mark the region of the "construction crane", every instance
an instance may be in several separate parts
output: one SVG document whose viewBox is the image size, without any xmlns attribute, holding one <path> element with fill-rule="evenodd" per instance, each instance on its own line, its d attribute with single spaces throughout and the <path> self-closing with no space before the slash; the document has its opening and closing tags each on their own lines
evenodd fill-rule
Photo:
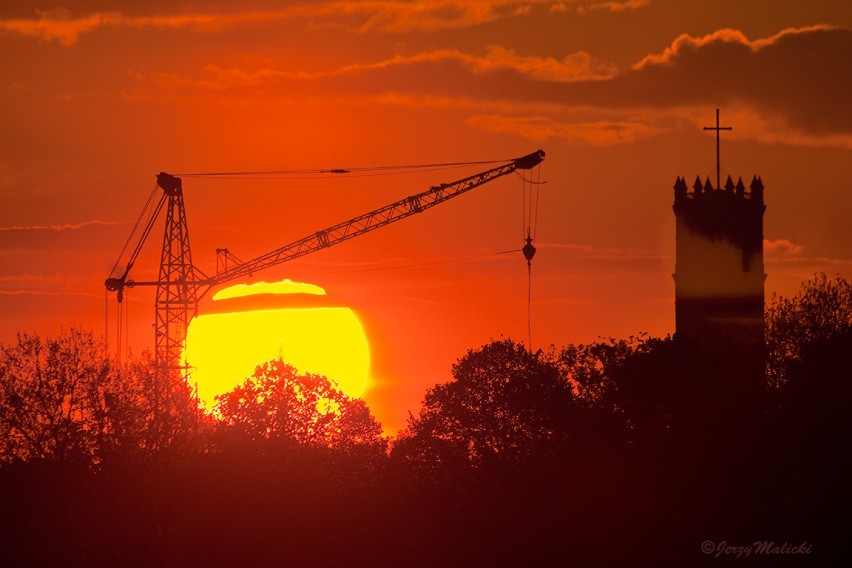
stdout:
<svg viewBox="0 0 852 568">
<path fill-rule="evenodd" d="M 154 204 L 156 188 L 137 223 L 138 228 L 150 206 L 151 213 L 142 227 L 141 235 L 121 275 L 108 277 L 104 283 L 108 291 L 117 293 L 117 302 L 122 303 L 125 288 L 144 286 L 156 287 L 155 312 L 155 365 L 161 370 L 172 372 L 187 371 L 180 363 L 188 325 L 197 312 L 198 302 L 214 287 L 335 245 L 431 208 L 498 178 L 520 170 L 531 170 L 544 160 L 545 152 L 540 150 L 485 171 L 448 183 L 444 183 L 309 235 L 243 263 L 223 248 L 216 251 L 225 254 L 232 263 L 224 263 L 214 276 L 209 276 L 193 264 L 190 246 L 181 178 L 162 172 L 157 177 L 157 187 L 163 191 Z M 157 219 L 164 209 L 166 214 L 158 278 L 152 281 L 137 281 L 130 278 L 130 273 Z M 523 252 L 529 261 L 531 243 L 529 239 Z M 134 227 L 125 249 L 134 235 Z"/>
</svg>

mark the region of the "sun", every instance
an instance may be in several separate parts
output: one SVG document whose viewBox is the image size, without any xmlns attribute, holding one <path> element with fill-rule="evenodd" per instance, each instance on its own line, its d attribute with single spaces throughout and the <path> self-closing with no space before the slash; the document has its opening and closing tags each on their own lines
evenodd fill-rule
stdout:
<svg viewBox="0 0 852 568">
<path fill-rule="evenodd" d="M 315 285 L 286 280 L 279 282 L 232 286 L 217 293 L 213 298 L 216 303 L 215 313 L 204 314 L 193 319 L 188 328 L 184 360 L 190 369 L 189 380 L 203 406 L 211 410 L 215 404 L 215 396 L 231 391 L 253 373 L 258 364 L 279 357 L 301 372 L 323 375 L 336 382 L 341 390 L 350 397 L 360 397 L 367 385 L 370 368 L 370 348 L 363 326 L 354 311 L 348 307 L 328 306 L 323 289 Z M 247 306 L 266 306 L 246 310 Z"/>
</svg>

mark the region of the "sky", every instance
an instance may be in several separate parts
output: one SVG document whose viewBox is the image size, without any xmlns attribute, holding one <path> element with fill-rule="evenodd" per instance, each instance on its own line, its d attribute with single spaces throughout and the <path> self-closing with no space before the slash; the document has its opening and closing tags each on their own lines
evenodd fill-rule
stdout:
<svg viewBox="0 0 852 568">
<path fill-rule="evenodd" d="M 416 413 L 426 389 L 449 379 L 453 361 L 492 339 L 511 337 L 537 348 L 647 332 L 658 337 L 674 332 L 674 224 L 672 187 L 677 177 L 715 177 L 715 134 L 702 130 L 722 111 L 721 169 L 723 179 L 760 175 L 766 188 L 765 240 L 766 296 L 794 294 L 802 281 L 818 272 L 852 278 L 852 104 L 852 8 L 846 0 L 801 2 L 797 0 L 686 2 L 678 0 L 475 1 L 435 0 L 247 2 L 3 2 L 0 14 L 0 342 L 9 344 L 19 330 L 51 334 L 75 324 L 103 334 L 105 306 L 115 319 L 115 298 L 105 298 L 104 283 L 159 173 L 323 169 L 513 159 L 543 148 L 534 232 L 537 251 L 530 274 L 520 252 L 525 231 L 523 179 L 510 175 L 410 219 L 257 275 L 255 280 L 294 279 L 324 287 L 330 305 L 351 307 L 360 317 L 372 348 L 371 384 L 363 397 L 388 432 L 403 426 L 409 411 Z M 484 166 L 399 175 L 270 180 L 185 178 L 184 191 L 194 262 L 207 273 L 215 272 L 215 248 L 224 247 L 245 260 L 415 192 L 483 170 Z M 127 293 L 126 343 L 135 353 L 153 347 L 153 298 L 138 288 Z M 161 236 L 156 229 L 134 270 L 137 280 L 155 273 Z"/>
</svg>

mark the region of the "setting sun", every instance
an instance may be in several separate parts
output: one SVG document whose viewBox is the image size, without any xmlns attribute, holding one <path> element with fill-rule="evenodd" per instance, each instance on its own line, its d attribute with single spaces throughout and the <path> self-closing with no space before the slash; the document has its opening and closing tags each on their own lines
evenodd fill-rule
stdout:
<svg viewBox="0 0 852 568">
<path fill-rule="evenodd" d="M 219 305 L 231 300 L 251 300 L 261 307 L 200 315 L 191 322 L 188 330 L 185 360 L 191 368 L 190 382 L 197 390 L 199 399 L 208 409 L 214 406 L 216 396 L 230 391 L 252 373 L 258 364 L 280 357 L 301 372 L 324 375 L 338 384 L 339 388 L 350 397 L 360 397 L 366 387 L 370 368 L 370 348 L 362 324 L 350 307 L 328 307 L 312 300 L 324 298 L 326 292 L 318 286 L 286 280 L 282 282 L 231 286 L 212 297 Z"/>
</svg>

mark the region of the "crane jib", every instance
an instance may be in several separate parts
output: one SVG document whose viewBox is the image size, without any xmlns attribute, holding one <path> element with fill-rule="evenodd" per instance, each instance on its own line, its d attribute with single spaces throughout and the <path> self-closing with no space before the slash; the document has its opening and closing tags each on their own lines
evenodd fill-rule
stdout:
<svg viewBox="0 0 852 568">
<path fill-rule="evenodd" d="M 409 196 L 385 206 L 329 227 L 260 256 L 237 265 L 218 273 L 211 279 L 214 284 L 222 284 L 265 269 L 340 243 L 428 209 L 475 188 L 520 169 L 532 169 L 544 160 L 545 153 L 541 149 L 537 151 L 494 168 L 448 183 L 443 183 L 420 193 Z"/>
<path fill-rule="evenodd" d="M 545 152 L 542 150 L 537 150 L 537 151 L 521 158 L 516 159 L 514 162 L 516 168 L 525 170 L 533 168 L 542 162 L 545 156 Z"/>
</svg>

